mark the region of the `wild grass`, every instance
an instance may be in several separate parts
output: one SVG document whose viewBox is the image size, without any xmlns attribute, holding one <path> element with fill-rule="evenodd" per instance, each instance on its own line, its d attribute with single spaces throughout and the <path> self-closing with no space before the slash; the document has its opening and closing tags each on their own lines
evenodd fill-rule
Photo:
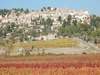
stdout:
<svg viewBox="0 0 100 75">
<path fill-rule="evenodd" d="M 14 47 L 30 47 L 34 46 L 36 48 L 61 48 L 72 47 L 76 47 L 78 43 L 77 41 L 70 38 L 66 38 L 62 39 L 56 39 L 52 40 L 40 41 L 36 41 L 28 43 L 26 43 L 14 44 Z"/>
</svg>

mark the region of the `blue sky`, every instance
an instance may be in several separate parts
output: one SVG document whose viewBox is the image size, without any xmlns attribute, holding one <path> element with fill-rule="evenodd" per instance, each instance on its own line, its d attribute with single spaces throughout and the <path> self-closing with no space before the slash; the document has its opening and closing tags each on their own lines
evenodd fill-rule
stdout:
<svg viewBox="0 0 100 75">
<path fill-rule="evenodd" d="M 67 4 L 67 8 L 70 9 L 78 9 L 76 10 L 81 9 L 88 10 L 90 14 L 93 14 L 100 15 L 100 0 L 0 0 L 0 8 L 5 8 L 9 9 L 16 8 L 22 8 L 26 9 L 27 8 L 31 10 L 35 10 L 39 9 L 43 7 L 48 7 L 49 6 L 53 7 L 64 8 L 65 6 L 65 4 Z"/>
</svg>

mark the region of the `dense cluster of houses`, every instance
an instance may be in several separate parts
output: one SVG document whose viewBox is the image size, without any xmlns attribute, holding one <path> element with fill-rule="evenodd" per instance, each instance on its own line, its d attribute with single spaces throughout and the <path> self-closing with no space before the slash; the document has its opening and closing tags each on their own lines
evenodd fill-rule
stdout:
<svg viewBox="0 0 100 75">
<path fill-rule="evenodd" d="M 79 22 L 83 23 L 85 22 L 90 23 L 89 16 L 89 14 L 87 10 L 76 10 L 66 9 L 53 8 L 49 9 L 44 9 L 36 11 L 32 11 L 27 14 L 23 13 L 25 12 L 20 12 L 20 11 L 16 14 L 14 10 L 12 10 L 10 14 L 6 14 L 5 18 L 4 16 L 3 18 L 0 14 L 0 27 L 6 26 L 6 23 L 10 22 L 10 23 L 14 22 L 16 25 L 20 25 L 19 28 L 23 28 L 23 25 L 26 25 L 27 23 L 28 27 L 29 28 L 25 28 L 25 31 L 29 31 L 33 25 L 31 24 L 33 24 L 32 21 L 33 20 L 40 18 L 42 18 L 46 20 L 47 18 L 51 18 L 53 21 L 53 23 L 51 27 L 51 30 L 57 32 L 57 28 L 61 26 L 62 25 L 61 22 L 58 21 L 59 16 L 61 16 L 62 20 L 66 20 L 67 22 L 68 15 L 71 15 L 73 20 L 77 20 Z M 55 35 L 51 35 L 52 34 L 48 35 L 45 36 L 41 35 L 42 36 L 35 38 L 38 39 L 39 39 L 43 37 L 43 39 L 46 39 L 55 38 Z M 36 30 L 38 31 L 39 29 L 41 33 L 42 32 L 42 28 L 44 28 L 43 24 L 42 26 L 41 24 L 39 28 L 41 28 Z M 38 20 L 38 23 L 40 23 L 40 20 Z M 48 38 L 49 37 L 51 38 Z"/>
<path fill-rule="evenodd" d="M 89 14 L 87 10 L 76 10 L 66 9 L 62 9 L 56 8 L 58 9 L 52 8 L 50 9 L 52 10 L 47 9 L 43 11 L 40 10 L 36 11 L 28 12 L 30 13 L 26 14 L 23 12 L 22 13 L 18 12 L 21 14 L 17 15 L 16 14 L 13 9 L 12 12 L 10 14 L 6 14 L 6 15 L 3 19 L 1 15 L 0 17 L 1 23 L 13 22 L 17 24 L 26 24 L 30 25 L 31 23 L 31 19 L 33 19 L 41 17 L 45 19 L 47 19 L 49 17 L 54 20 L 54 24 L 58 24 L 57 25 L 60 23 L 56 21 L 58 21 L 58 17 L 61 16 L 63 20 L 64 19 L 67 19 L 67 16 L 70 15 L 74 18 L 72 19 L 76 19 L 79 20 L 77 21 L 82 20 L 83 23 L 85 19 L 86 21 L 87 19 L 88 24 L 89 23 L 88 16 L 89 18 Z"/>
</svg>

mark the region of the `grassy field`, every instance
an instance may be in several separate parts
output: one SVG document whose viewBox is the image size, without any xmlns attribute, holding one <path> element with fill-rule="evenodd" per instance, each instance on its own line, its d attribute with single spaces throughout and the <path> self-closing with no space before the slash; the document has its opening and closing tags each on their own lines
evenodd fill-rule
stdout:
<svg viewBox="0 0 100 75">
<path fill-rule="evenodd" d="M 78 43 L 77 41 L 69 38 L 64 38 L 66 39 L 57 39 L 44 41 L 37 41 L 29 43 L 27 43 L 15 44 L 14 47 L 29 47 L 33 46 L 37 48 L 59 48 L 72 47 L 76 47 Z"/>
</svg>

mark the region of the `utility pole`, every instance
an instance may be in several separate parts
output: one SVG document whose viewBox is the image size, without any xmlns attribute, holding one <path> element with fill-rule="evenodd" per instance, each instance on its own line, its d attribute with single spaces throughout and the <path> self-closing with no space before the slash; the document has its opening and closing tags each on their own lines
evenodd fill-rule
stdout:
<svg viewBox="0 0 100 75">
<path fill-rule="evenodd" d="M 65 9 L 67 9 L 67 0 L 65 0 Z"/>
</svg>

